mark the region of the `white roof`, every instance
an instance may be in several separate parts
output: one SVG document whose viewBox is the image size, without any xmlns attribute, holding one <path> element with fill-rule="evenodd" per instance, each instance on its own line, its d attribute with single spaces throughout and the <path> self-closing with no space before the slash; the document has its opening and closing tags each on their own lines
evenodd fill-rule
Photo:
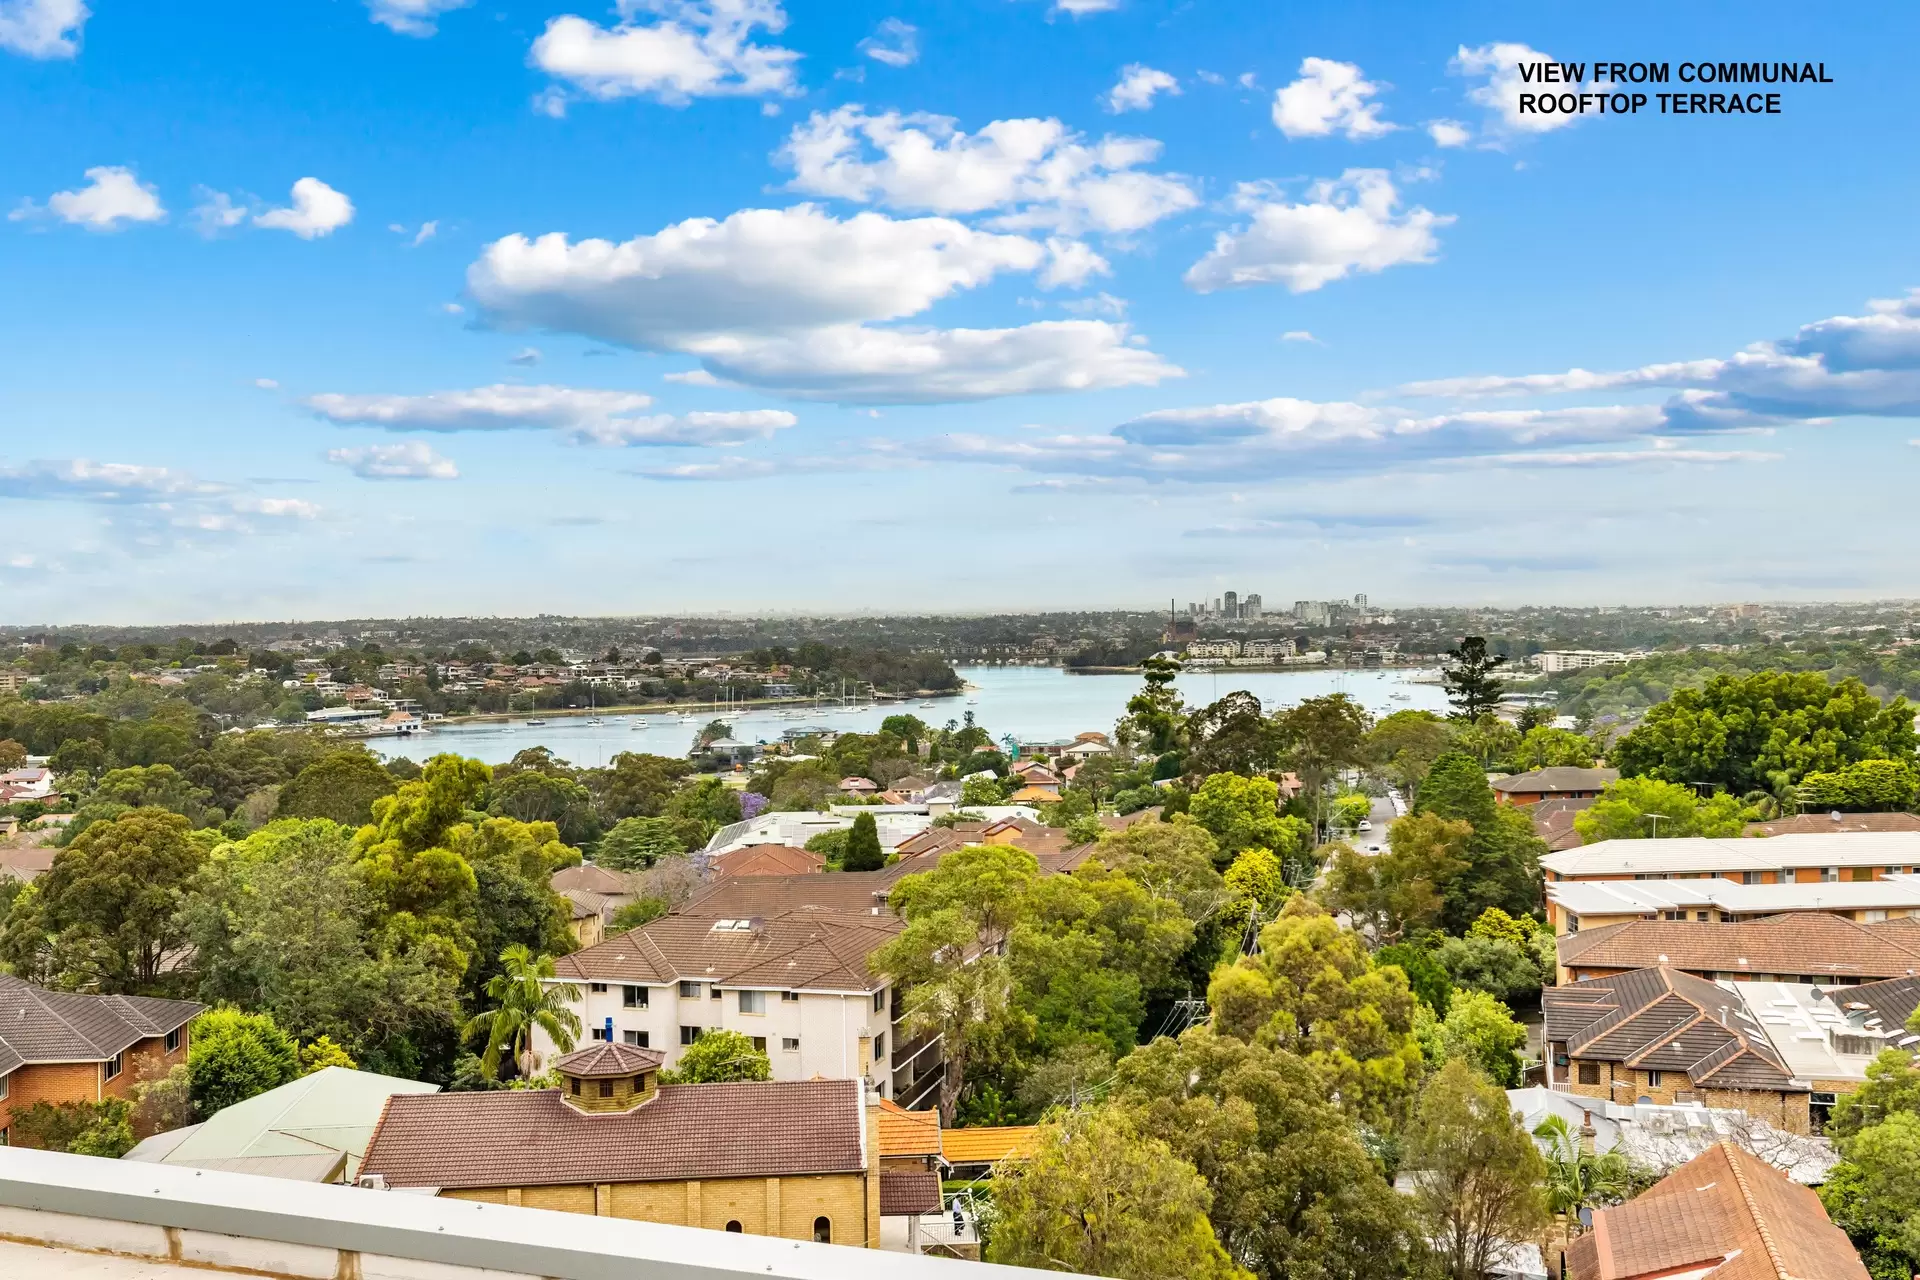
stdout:
<svg viewBox="0 0 1920 1280">
<path fill-rule="evenodd" d="M 1835 992 L 1844 1003 L 1847 988 L 1756 981 L 1721 985 L 1737 987 L 1746 1004 L 1747 1012 L 1759 1025 L 1795 1078 L 1806 1081 L 1862 1081 L 1878 1050 L 1878 1038 L 1875 1052 L 1863 1054 L 1836 1051 L 1831 1038 L 1834 1032 L 1862 1037 L 1864 1033 L 1829 995 Z"/>
<path fill-rule="evenodd" d="M 1617 1145 L 1637 1163 L 1664 1173 L 1693 1158 L 1713 1143 L 1727 1138 L 1746 1139 L 1742 1144 L 1797 1182 L 1810 1185 L 1822 1183 L 1839 1157 L 1830 1145 L 1818 1139 L 1784 1132 L 1740 1110 L 1708 1108 L 1699 1104 L 1629 1104 L 1535 1087 L 1506 1090 L 1512 1110 L 1529 1133 L 1550 1115 L 1562 1115 L 1577 1134 L 1585 1120 L 1592 1125 L 1591 1149 L 1604 1153 Z"/>
<path fill-rule="evenodd" d="M 1726 878 L 1547 882 L 1545 888 L 1548 899 L 1577 916 L 1648 915 L 1664 910 L 1713 907 L 1740 914 L 1771 914 L 1807 910 L 1920 910 L 1920 877 L 1904 874 L 1869 882 L 1747 884 Z"/>
<path fill-rule="evenodd" d="M 1640 875 L 1767 870 L 1822 866 L 1920 866 L 1920 832 L 1825 832 L 1768 837 L 1623 839 L 1609 840 L 1552 853 L 1540 859 L 1541 866 L 1562 876 L 1614 876 L 1627 879 Z"/>
</svg>

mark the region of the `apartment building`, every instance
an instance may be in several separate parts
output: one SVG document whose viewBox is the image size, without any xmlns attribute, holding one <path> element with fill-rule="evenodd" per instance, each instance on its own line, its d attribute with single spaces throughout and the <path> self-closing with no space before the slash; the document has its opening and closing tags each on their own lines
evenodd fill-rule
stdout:
<svg viewBox="0 0 1920 1280">
<path fill-rule="evenodd" d="M 109 1097 L 127 1097 L 145 1065 L 168 1069 L 185 1061 L 188 1045 L 187 1024 L 205 1008 L 194 1002 L 116 995 L 93 995 L 48 991 L 12 977 L 0 976 L 0 1145 L 7 1145 L 13 1115 L 37 1103 L 99 1102 Z"/>
<path fill-rule="evenodd" d="M 1533 663 L 1543 673 L 1551 674 L 1574 670 L 1582 670 L 1600 666 L 1622 664 L 1631 660 L 1631 655 L 1615 651 L 1568 650 L 1564 651 L 1545 651 L 1534 656 Z"/>
<path fill-rule="evenodd" d="M 1920 873 L 1920 831 L 1861 831 L 1785 834 L 1762 839 L 1693 837 L 1608 840 L 1554 852 L 1539 859 L 1547 881 L 1602 880 L 1646 880 L 1727 877 L 1750 884 L 1871 882 L 1892 875 Z"/>
<path fill-rule="evenodd" d="M 870 1079 L 882 1096 L 896 1097 L 894 1003 L 891 982 L 868 969 L 868 957 L 898 932 L 902 923 L 890 914 L 858 914 L 794 908 L 776 916 L 668 916 L 557 960 L 555 983 L 576 990 L 570 1007 L 587 1029 L 588 1042 L 603 1041 L 659 1052 L 666 1067 L 674 1066 L 684 1049 L 712 1030 L 730 1030 L 747 1036 L 769 1056 L 775 1081 L 801 1081 L 817 1077 Z M 545 1060 L 555 1052 L 551 1040 L 539 1032 L 534 1048 Z M 755 882 L 784 881 L 786 877 L 752 877 Z"/>
<path fill-rule="evenodd" d="M 1559 935 L 1557 942 L 1560 982 L 1605 977 L 1653 966 L 1667 966 L 1710 979 L 1733 981 L 1772 980 L 1809 983 L 1849 984 L 1910 975 L 1920 968 L 1920 919 L 1908 917 L 1864 924 L 1831 913 L 1814 911 L 1781 914 L 1748 921 L 1636 920 Z"/>
<path fill-rule="evenodd" d="M 1591 800 L 1598 797 L 1608 784 L 1619 779 L 1619 771 L 1608 768 L 1549 767 L 1497 779 L 1490 784 L 1497 801 L 1511 805 L 1528 806 L 1549 800 Z"/>
<path fill-rule="evenodd" d="M 1547 921 L 1558 936 L 1638 920 L 1694 921 L 1704 923 L 1736 922 L 1798 912 L 1825 912 L 1867 925 L 1920 914 L 1920 877 L 1902 873 L 1871 881 L 1750 883 L 1721 876 L 1699 879 L 1556 881 L 1545 885 Z"/>
</svg>

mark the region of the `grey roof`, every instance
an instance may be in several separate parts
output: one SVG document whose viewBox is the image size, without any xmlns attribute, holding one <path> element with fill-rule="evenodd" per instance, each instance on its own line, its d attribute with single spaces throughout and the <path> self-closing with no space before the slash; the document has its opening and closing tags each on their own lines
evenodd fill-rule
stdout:
<svg viewBox="0 0 1920 1280">
<path fill-rule="evenodd" d="M 1538 769 L 1496 780 L 1491 785 L 1495 791 L 1511 794 L 1551 794 L 1570 791 L 1598 791 L 1619 778 L 1619 770 L 1607 768 L 1556 767 Z"/>
<path fill-rule="evenodd" d="M 1789 1068 L 1757 1020 L 1750 1015 L 1740 992 L 1662 966 L 1548 988 L 1541 995 L 1547 1039 L 1565 1043 L 1570 1057 L 1612 1062 L 1639 1069 L 1684 1071 L 1696 1086 L 1710 1088 L 1805 1089 L 1791 1079 Z"/>
<path fill-rule="evenodd" d="M 120 995 L 93 995 L 48 991 L 12 977 L 0 976 L 0 1069 L 7 1069 L 8 1051 L 22 1063 L 104 1061 L 141 1040 L 179 1029 L 206 1008 L 195 1002 Z"/>
<path fill-rule="evenodd" d="M 1625 878 L 1637 875 L 1786 869 L 1802 867 L 1891 866 L 1920 866 L 1920 831 L 1844 832 L 1781 835 L 1763 838 L 1662 837 L 1655 839 L 1612 839 L 1553 853 L 1539 859 L 1543 868 L 1563 876 L 1612 876 Z"/>
</svg>

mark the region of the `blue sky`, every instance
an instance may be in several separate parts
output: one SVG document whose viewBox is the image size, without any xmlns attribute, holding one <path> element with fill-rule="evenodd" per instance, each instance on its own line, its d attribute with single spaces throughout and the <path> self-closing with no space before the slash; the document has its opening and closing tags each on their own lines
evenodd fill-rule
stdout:
<svg viewBox="0 0 1920 1280">
<path fill-rule="evenodd" d="M 162 6 L 109 0 L 0 0 L 0 351 L 0 621 L 156 621 L 397 614 L 1122 607 L 1256 590 L 1270 602 L 1364 591 L 1383 602 L 1592 603 L 1910 595 L 1920 354 L 1914 146 L 1902 98 L 1920 11 L 1890 4 L 1814 14 L 1802 5 L 1247 4 L 1085 0 L 902 4 L 631 0 L 623 6 L 392 0 Z M 1564 60 L 1821 60 L 1835 83 L 1784 87 L 1779 116 L 1588 118 L 1552 126 L 1514 113 L 1513 67 L 1536 54 Z"/>
</svg>

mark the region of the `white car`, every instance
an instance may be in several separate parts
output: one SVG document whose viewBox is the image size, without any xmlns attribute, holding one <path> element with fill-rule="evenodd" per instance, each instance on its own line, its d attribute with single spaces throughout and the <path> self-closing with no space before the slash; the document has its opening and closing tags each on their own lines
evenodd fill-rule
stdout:
<svg viewBox="0 0 1920 1280">
<path fill-rule="evenodd" d="M 1373 828 L 1370 819 L 1363 819 L 1358 823 L 1357 830 L 1361 832 L 1370 832 Z"/>
</svg>

